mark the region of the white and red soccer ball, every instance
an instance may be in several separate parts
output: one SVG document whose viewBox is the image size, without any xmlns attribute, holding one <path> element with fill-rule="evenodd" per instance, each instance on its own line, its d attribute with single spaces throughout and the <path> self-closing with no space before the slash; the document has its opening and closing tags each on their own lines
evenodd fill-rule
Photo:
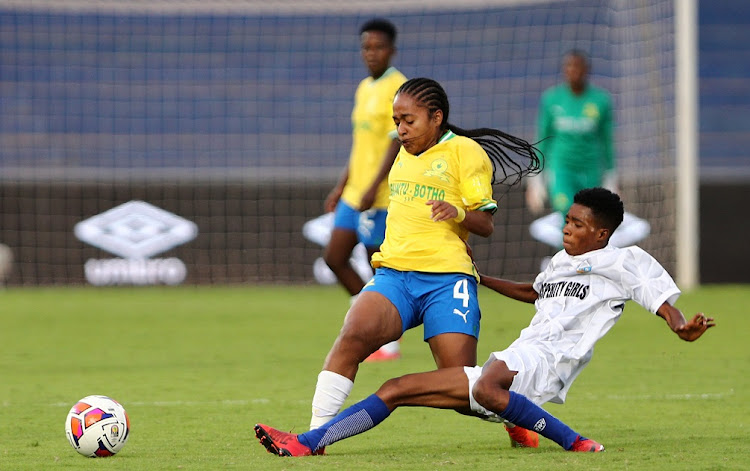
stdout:
<svg viewBox="0 0 750 471">
<path fill-rule="evenodd" d="M 128 415 L 122 405 L 113 399 L 103 395 L 92 395 L 80 399 L 71 409 L 67 416 L 65 424 L 66 435 L 73 448 L 79 453 L 88 457 L 108 457 L 114 455 L 122 449 L 128 439 L 130 426 Z"/>
</svg>

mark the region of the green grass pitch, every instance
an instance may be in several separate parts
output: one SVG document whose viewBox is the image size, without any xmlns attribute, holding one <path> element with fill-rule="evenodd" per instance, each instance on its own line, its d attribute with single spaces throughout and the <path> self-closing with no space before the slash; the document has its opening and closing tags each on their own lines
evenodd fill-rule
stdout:
<svg viewBox="0 0 750 471">
<path fill-rule="evenodd" d="M 341 325 L 349 299 L 339 287 L 248 286 L 102 289 L 86 288 L 13 289 L 0 292 L 0 470 L 106 469 L 111 470 L 424 470 L 570 469 L 621 470 L 747 469 L 750 457 L 750 286 L 708 286 L 683 295 L 677 304 L 687 316 L 701 310 L 716 318 L 717 326 L 695 343 L 685 343 L 671 333 L 664 322 L 629 302 L 622 319 L 597 346 L 593 361 L 572 388 L 566 405 L 547 404 L 546 408 L 579 431 L 605 444 L 606 454 L 570 454 L 543 438 L 539 450 L 511 449 L 502 426 L 444 411 L 416 408 L 401 408 L 375 430 L 328 447 L 328 456 L 284 460 L 269 454 L 254 439 L 251 428 L 257 421 L 297 432 L 306 431 L 314 385 L 324 358 Z M 64 436 L 64 420 L 68 410 L 80 397 L 104 393 L 122 402 L 132 423 L 130 440 L 116 457 L 88 460 L 74 452 Z M 479 296 L 484 315 L 478 355 L 482 363 L 491 351 L 504 348 L 530 320 L 533 306 L 514 302 L 482 288 Z M 419 328 L 404 335 L 401 361 L 361 366 L 350 403 L 371 394 L 386 378 L 435 368 Z"/>
</svg>

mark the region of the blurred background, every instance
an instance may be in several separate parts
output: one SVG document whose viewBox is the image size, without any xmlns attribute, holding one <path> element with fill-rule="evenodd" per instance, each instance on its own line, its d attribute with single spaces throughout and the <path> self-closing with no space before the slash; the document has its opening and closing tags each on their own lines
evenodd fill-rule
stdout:
<svg viewBox="0 0 750 471">
<path fill-rule="evenodd" d="M 591 82 L 611 91 L 615 105 L 616 152 L 626 210 L 651 223 L 651 233 L 641 244 L 674 273 L 676 262 L 675 47 L 674 0 L 591 0 L 401 1 L 242 1 L 9 0 L 0 4 L 0 216 L 0 262 L 6 261 L 5 283 L 10 286 L 79 284 L 222 283 L 314 283 L 312 265 L 322 249 L 302 236 L 302 225 L 323 212 L 323 200 L 347 161 L 351 139 L 350 116 L 355 88 L 366 72 L 359 55 L 359 25 L 374 16 L 389 18 L 398 28 L 396 65 L 407 77 L 430 76 L 445 86 L 451 103 L 451 122 L 464 128 L 493 126 L 533 141 L 539 97 L 544 89 L 561 81 L 561 56 L 573 47 L 590 53 L 592 66 Z M 750 282 L 748 241 L 750 196 L 750 10 L 744 0 L 698 1 L 699 158 L 700 281 L 704 283 Z M 524 206 L 523 188 L 500 189 L 493 237 L 471 240 L 480 270 L 496 276 L 530 280 L 553 249 L 530 238 L 528 227 L 534 218 Z M 132 201 L 149 203 L 148 209 L 108 211 Z M 132 255 L 147 243 L 149 256 Z"/>
</svg>

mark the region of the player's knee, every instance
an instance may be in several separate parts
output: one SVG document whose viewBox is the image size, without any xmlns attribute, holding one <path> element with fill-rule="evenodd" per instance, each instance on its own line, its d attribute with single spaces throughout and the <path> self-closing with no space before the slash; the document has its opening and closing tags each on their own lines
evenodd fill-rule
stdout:
<svg viewBox="0 0 750 471">
<path fill-rule="evenodd" d="M 334 351 L 340 356 L 347 357 L 358 363 L 362 362 L 368 356 L 380 347 L 383 343 L 376 340 L 375 336 L 366 329 L 356 327 L 350 325 L 346 325 L 340 332 L 338 337 L 334 345 Z"/>
<path fill-rule="evenodd" d="M 376 391 L 376 395 L 391 409 L 395 406 L 399 405 L 399 400 L 401 397 L 401 390 L 402 378 L 393 378 L 388 380 Z"/>
<path fill-rule="evenodd" d="M 501 389 L 497 383 L 494 383 L 487 378 L 483 377 L 480 377 L 474 386 L 472 393 L 475 401 L 483 407 L 489 410 L 496 410 L 497 406 L 495 403 L 495 398 L 499 390 Z"/>
<path fill-rule="evenodd" d="M 497 412 L 504 410 L 507 405 L 507 401 L 508 395 L 502 392 L 509 390 L 509 384 L 505 372 L 507 368 L 502 362 L 495 362 L 485 369 L 475 384 L 472 393 L 476 402 L 485 408 L 492 411 Z M 497 363 L 502 363 L 498 366 Z"/>
</svg>

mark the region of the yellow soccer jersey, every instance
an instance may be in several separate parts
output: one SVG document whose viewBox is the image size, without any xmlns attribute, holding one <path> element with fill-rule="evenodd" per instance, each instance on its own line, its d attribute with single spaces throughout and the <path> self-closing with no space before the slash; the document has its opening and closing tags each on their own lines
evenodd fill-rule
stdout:
<svg viewBox="0 0 750 471">
<path fill-rule="evenodd" d="M 492 197 L 492 165 L 484 149 L 472 139 L 447 132 L 437 144 L 418 156 L 411 155 L 402 148 L 399 153 L 389 174 L 390 200 L 386 222 L 386 235 L 380 251 L 373 255 L 372 262 L 374 267 L 387 267 L 405 271 L 416 271 L 436 273 L 464 273 L 478 276 L 464 246 L 470 232 L 454 221 L 433 222 L 431 218 L 431 207 L 425 203 L 429 200 L 443 200 L 466 210 L 496 211 L 497 203 Z"/>
<path fill-rule="evenodd" d="M 348 179 L 341 197 L 347 204 L 354 208 L 359 208 L 363 194 L 368 190 L 380 169 L 385 153 L 396 135 L 392 114 L 392 104 L 396 91 L 406 80 L 405 76 L 395 68 L 391 67 L 378 79 L 368 77 L 360 82 L 355 94 L 355 102 L 351 117 L 352 121 L 352 145 L 349 162 Z M 389 194 L 387 182 L 384 178 L 378 191 L 372 208 L 385 209 L 389 203 Z"/>
</svg>

